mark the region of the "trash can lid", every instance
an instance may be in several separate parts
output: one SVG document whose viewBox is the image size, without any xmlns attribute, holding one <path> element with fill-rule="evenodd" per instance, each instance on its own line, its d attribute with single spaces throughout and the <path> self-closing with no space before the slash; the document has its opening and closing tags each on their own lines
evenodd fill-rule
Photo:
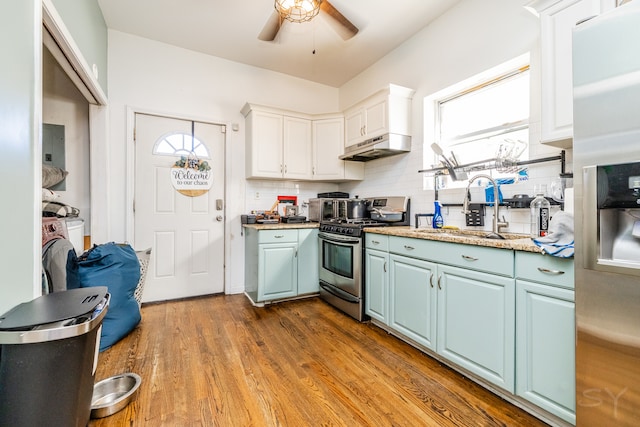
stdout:
<svg viewBox="0 0 640 427">
<path fill-rule="evenodd" d="M 91 312 L 102 302 L 108 292 L 108 288 L 104 286 L 73 289 L 47 294 L 25 303 L 19 304 L 4 314 L 0 316 L 0 330 L 29 330 L 33 327 L 75 318 Z"/>
</svg>

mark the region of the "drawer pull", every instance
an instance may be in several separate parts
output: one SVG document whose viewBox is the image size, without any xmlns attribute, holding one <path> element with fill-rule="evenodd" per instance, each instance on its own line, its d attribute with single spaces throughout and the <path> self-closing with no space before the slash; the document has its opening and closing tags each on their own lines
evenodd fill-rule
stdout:
<svg viewBox="0 0 640 427">
<path fill-rule="evenodd" d="M 476 261 L 479 259 L 477 258 L 465 255 L 461 255 L 463 259 L 470 261 Z"/>
<path fill-rule="evenodd" d="M 274 238 L 279 238 L 277 239 L 281 238 L 283 238 L 286 236 L 282 235 L 274 235 Z"/>
<path fill-rule="evenodd" d="M 376 240 L 371 240 L 372 245 L 373 244 L 377 244 L 375 245 L 380 244 L 380 242 Z"/>
<path fill-rule="evenodd" d="M 408 250 L 414 250 L 415 248 L 411 246 L 405 245 L 404 244 L 404 248 Z"/>
<path fill-rule="evenodd" d="M 565 273 L 564 271 L 556 270 L 551 270 L 546 268 L 540 267 L 538 267 L 538 270 L 543 273 L 547 274 L 556 275 L 561 275 Z"/>
</svg>

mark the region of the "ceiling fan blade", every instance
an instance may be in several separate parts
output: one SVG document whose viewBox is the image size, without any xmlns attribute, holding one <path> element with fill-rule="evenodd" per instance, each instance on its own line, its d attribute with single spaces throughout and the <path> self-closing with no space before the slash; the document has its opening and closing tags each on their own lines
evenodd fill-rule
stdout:
<svg viewBox="0 0 640 427">
<path fill-rule="evenodd" d="M 276 37 L 281 27 L 281 20 L 280 16 L 278 12 L 274 11 L 259 34 L 257 39 L 264 41 L 273 41 Z"/>
<path fill-rule="evenodd" d="M 343 15 L 327 0 L 323 0 L 320 4 L 320 9 L 333 19 L 328 20 L 334 27 L 338 33 L 344 40 L 348 40 L 357 34 L 359 30 L 356 26 L 352 23 Z"/>
</svg>

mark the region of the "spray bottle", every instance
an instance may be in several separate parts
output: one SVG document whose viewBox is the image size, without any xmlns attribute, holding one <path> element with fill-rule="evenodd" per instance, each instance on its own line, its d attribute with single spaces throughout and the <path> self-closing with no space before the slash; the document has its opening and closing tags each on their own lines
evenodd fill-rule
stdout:
<svg viewBox="0 0 640 427">
<path fill-rule="evenodd" d="M 438 229 L 443 227 L 444 223 L 443 218 L 441 212 L 441 206 L 440 202 L 436 200 L 434 203 L 434 207 L 435 209 L 433 218 L 432 223 L 433 228 L 437 228 Z"/>
</svg>

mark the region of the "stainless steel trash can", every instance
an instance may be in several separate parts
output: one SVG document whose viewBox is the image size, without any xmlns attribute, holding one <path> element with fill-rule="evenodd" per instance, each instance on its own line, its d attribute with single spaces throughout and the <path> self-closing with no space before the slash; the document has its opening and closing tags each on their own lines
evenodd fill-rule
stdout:
<svg viewBox="0 0 640 427">
<path fill-rule="evenodd" d="M 89 420 L 95 372 L 97 363 L 101 324 L 108 308 L 110 297 L 107 286 L 75 289 L 48 294 L 17 306 L 0 317 L 0 426 L 86 426 Z"/>
</svg>

